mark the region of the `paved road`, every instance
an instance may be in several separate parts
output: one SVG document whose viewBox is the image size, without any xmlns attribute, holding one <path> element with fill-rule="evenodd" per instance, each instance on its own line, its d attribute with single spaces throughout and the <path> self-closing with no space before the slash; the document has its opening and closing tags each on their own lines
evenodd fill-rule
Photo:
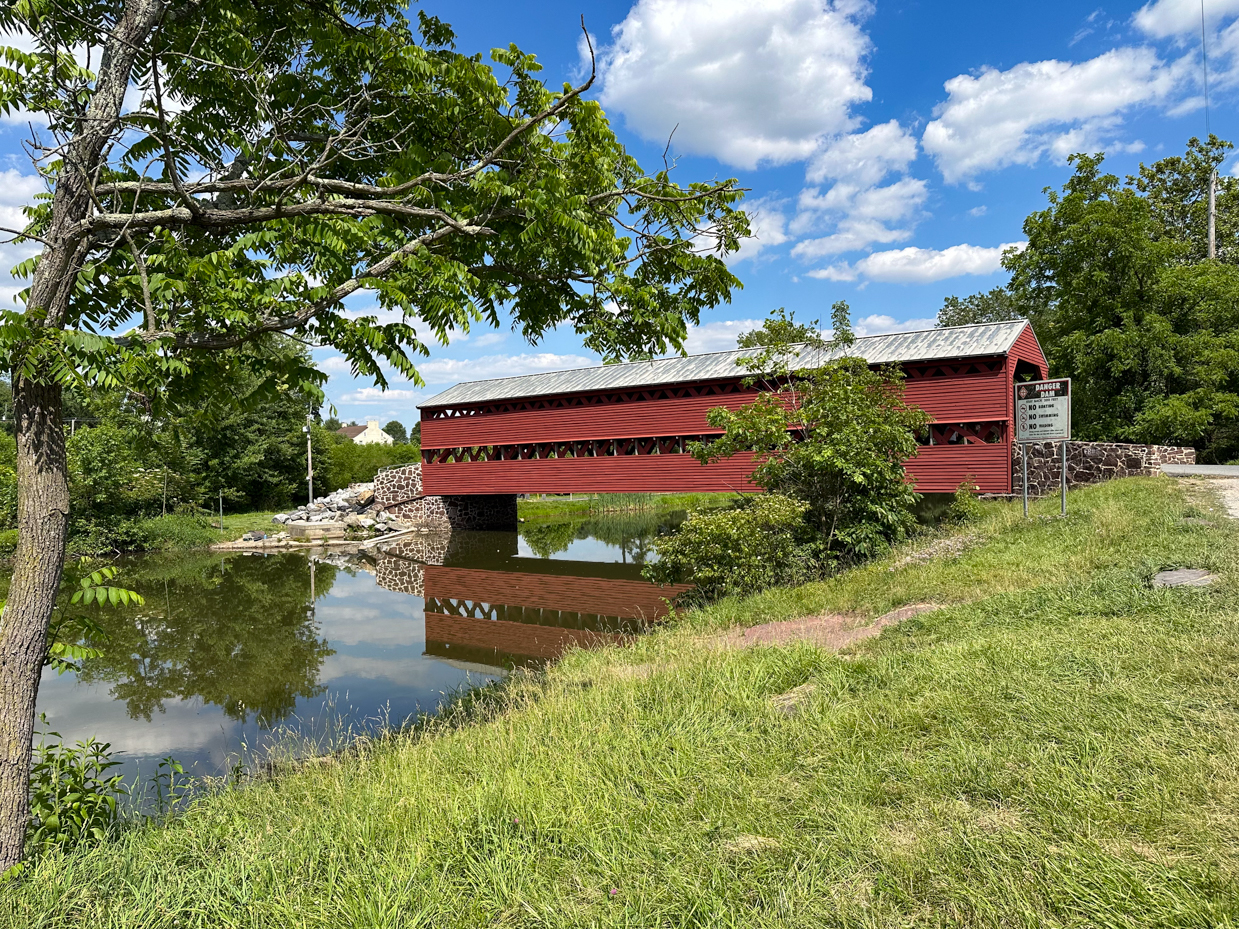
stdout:
<svg viewBox="0 0 1239 929">
<path fill-rule="evenodd" d="M 1163 473 L 1172 476 L 1191 476 L 1206 477 L 1239 478 L 1239 465 L 1183 465 L 1163 464 L 1162 469 Z"/>
</svg>

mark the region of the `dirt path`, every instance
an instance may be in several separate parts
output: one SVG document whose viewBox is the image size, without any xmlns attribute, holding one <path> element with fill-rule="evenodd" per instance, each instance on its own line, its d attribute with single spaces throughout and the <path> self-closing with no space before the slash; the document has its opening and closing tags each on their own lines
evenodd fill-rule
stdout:
<svg viewBox="0 0 1239 929">
<path fill-rule="evenodd" d="M 1228 478 L 1224 479 L 1215 479 L 1214 483 L 1218 488 L 1229 515 L 1233 518 L 1239 518 L 1239 478 Z"/>
<path fill-rule="evenodd" d="M 1198 476 L 1189 476 L 1175 477 L 1192 492 L 1209 494 L 1217 493 L 1221 499 L 1230 517 L 1239 519 L 1239 477 L 1230 477 Z"/>
</svg>

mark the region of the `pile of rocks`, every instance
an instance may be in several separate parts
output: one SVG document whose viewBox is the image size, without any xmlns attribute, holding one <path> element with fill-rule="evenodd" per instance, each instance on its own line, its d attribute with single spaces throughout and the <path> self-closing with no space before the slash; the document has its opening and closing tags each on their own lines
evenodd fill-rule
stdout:
<svg viewBox="0 0 1239 929">
<path fill-rule="evenodd" d="M 355 484 L 324 497 L 316 498 L 313 503 L 290 512 L 274 515 L 273 521 L 282 525 L 298 523 L 320 524 L 324 523 L 339 524 L 348 529 L 378 533 L 392 532 L 402 528 L 398 520 L 376 505 L 373 483 Z"/>
</svg>

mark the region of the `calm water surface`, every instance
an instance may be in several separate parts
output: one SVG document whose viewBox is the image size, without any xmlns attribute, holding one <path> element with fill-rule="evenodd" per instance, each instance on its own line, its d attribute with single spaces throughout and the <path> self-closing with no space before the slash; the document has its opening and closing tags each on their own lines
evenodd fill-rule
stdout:
<svg viewBox="0 0 1239 929">
<path fill-rule="evenodd" d="M 123 559 L 118 583 L 144 595 L 144 606 L 93 611 L 107 633 L 102 657 L 85 660 L 80 674 L 44 672 L 38 706 L 49 727 L 69 742 L 95 737 L 112 744 L 127 776 L 149 777 L 164 756 L 172 755 L 194 774 L 221 774 L 243 748 L 259 751 L 272 734 L 287 731 L 334 742 L 345 730 L 360 731 L 435 710 L 451 695 L 501 677 L 513 667 L 551 659 L 568 647 L 618 641 L 662 615 L 664 591 L 640 579 L 641 565 L 651 558 L 650 540 L 678 523 L 682 513 L 529 524 L 518 533 L 436 533 L 390 543 L 384 552 L 150 555 Z"/>
</svg>

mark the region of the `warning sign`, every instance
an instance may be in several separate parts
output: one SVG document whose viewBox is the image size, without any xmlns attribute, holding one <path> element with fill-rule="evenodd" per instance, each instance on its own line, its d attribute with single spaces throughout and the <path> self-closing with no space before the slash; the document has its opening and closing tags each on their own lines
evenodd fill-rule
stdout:
<svg viewBox="0 0 1239 929">
<path fill-rule="evenodd" d="M 1020 443 L 1065 440 L 1071 438 L 1071 415 L 1070 378 L 1044 381 L 1022 383 L 1015 386 L 1016 441 Z"/>
</svg>

